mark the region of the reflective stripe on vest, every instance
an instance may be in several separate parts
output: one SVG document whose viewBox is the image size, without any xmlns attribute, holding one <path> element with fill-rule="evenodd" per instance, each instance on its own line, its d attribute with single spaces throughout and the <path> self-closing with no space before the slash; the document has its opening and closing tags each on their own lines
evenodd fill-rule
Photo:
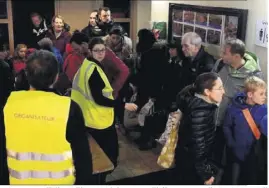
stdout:
<svg viewBox="0 0 269 188">
<path fill-rule="evenodd" d="M 88 87 L 87 84 L 88 84 L 87 75 L 87 74 L 84 75 L 84 81 L 85 87 L 84 85 L 85 91 L 82 90 L 79 86 L 79 80 L 81 72 L 81 69 L 79 69 L 78 72 L 73 81 L 73 84 L 72 89 L 76 90 L 77 91 L 80 93 L 88 100 L 94 101 L 93 97 L 92 96 L 88 91 L 86 88 Z M 112 94 L 112 92 L 106 92 L 102 91 L 103 96 L 107 98 L 109 98 Z M 90 64 L 86 69 L 86 74 L 89 71 L 93 65 L 94 64 Z"/>
<path fill-rule="evenodd" d="M 7 156 L 14 159 L 21 161 L 48 161 L 55 162 L 64 161 L 72 158 L 72 152 L 70 151 L 65 152 L 62 154 L 45 154 L 41 153 L 27 152 L 17 152 L 9 150 L 7 150 Z"/>
<path fill-rule="evenodd" d="M 22 180 L 25 179 L 33 178 L 34 179 L 59 179 L 64 178 L 73 174 L 74 172 L 74 170 L 70 168 L 69 170 L 64 170 L 59 172 L 43 171 L 17 171 L 10 168 L 9 169 L 9 173 L 11 177 Z"/>
</svg>

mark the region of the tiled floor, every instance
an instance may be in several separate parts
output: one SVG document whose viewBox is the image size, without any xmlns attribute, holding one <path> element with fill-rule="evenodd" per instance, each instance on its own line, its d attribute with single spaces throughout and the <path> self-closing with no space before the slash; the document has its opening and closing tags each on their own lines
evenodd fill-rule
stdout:
<svg viewBox="0 0 269 188">
<path fill-rule="evenodd" d="M 145 174 L 162 170 L 162 168 L 157 165 L 158 152 L 155 148 L 155 150 L 144 151 L 140 151 L 135 143 L 132 142 L 130 138 L 126 138 L 128 137 L 122 135 L 120 131 L 118 131 L 119 147 L 119 163 L 116 169 L 109 175 L 108 175 L 106 180 L 107 182 L 121 179 L 131 177 L 133 177 Z"/>
</svg>

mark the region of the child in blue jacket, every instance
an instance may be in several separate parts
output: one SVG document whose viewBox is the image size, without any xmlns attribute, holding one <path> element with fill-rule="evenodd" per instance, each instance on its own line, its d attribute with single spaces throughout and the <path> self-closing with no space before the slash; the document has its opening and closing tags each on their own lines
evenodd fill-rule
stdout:
<svg viewBox="0 0 269 188">
<path fill-rule="evenodd" d="M 223 129 L 228 149 L 230 152 L 228 157 L 231 159 L 232 174 L 232 184 L 244 184 L 248 185 L 252 184 L 256 185 L 258 177 L 258 156 L 256 148 L 257 141 L 242 111 L 244 109 L 249 109 L 250 113 L 260 132 L 267 137 L 267 105 L 265 104 L 266 100 L 266 83 L 258 77 L 253 76 L 246 79 L 245 84 L 245 93 L 238 93 L 233 99 L 232 104 L 228 107 L 226 115 L 224 122 Z"/>
</svg>

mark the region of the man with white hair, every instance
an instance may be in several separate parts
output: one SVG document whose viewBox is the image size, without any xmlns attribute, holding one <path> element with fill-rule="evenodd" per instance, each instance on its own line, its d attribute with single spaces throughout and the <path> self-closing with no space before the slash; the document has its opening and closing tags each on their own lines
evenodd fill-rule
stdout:
<svg viewBox="0 0 269 188">
<path fill-rule="evenodd" d="M 200 36 L 197 33 L 193 32 L 188 32 L 183 35 L 181 42 L 182 50 L 184 54 L 185 58 L 184 58 L 182 63 L 184 71 L 183 72 L 183 81 L 185 86 L 191 84 L 195 81 L 197 76 L 203 73 L 211 71 L 214 65 L 215 61 L 213 57 L 206 52 L 205 51 L 203 46 L 202 45 L 202 40 Z"/>
</svg>

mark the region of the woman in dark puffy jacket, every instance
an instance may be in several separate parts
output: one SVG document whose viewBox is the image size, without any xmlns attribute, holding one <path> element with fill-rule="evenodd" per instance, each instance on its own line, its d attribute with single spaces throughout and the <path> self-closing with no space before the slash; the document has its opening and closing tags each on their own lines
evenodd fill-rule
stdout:
<svg viewBox="0 0 269 188">
<path fill-rule="evenodd" d="M 205 184 L 209 185 L 218 183 L 221 171 L 213 161 L 212 158 L 212 148 L 215 137 L 215 125 L 214 116 L 218 106 L 222 99 L 223 94 L 225 93 L 222 82 L 218 75 L 214 73 L 205 73 L 198 76 L 194 84 L 185 88 L 178 94 L 177 101 L 177 108 L 183 112 L 183 117 L 179 129 L 179 135 L 175 158 L 176 160 L 176 170 L 179 174 L 180 179 L 182 184 Z"/>
</svg>

